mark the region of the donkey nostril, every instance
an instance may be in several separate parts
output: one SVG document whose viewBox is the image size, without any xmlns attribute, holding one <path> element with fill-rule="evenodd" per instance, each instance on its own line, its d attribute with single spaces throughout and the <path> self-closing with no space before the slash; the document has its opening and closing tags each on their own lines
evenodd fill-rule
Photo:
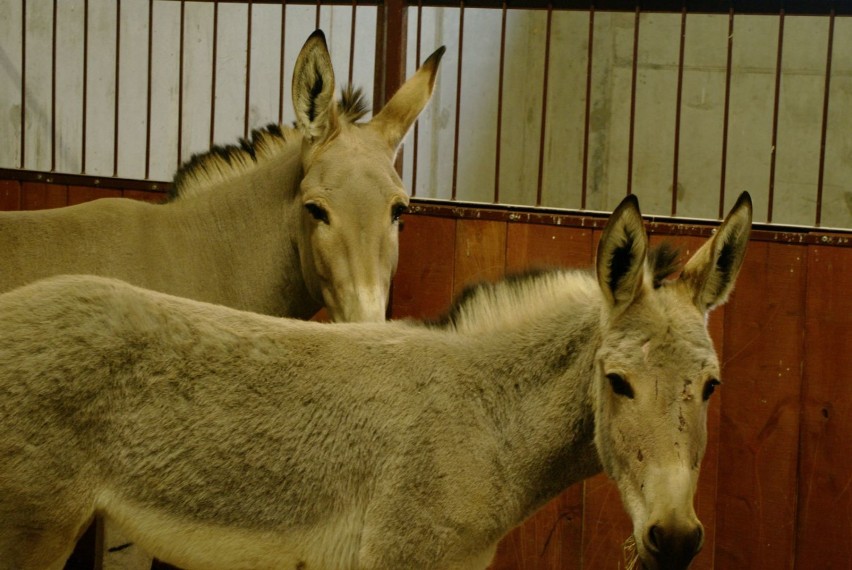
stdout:
<svg viewBox="0 0 852 570">
<path fill-rule="evenodd" d="M 649 529 L 646 535 L 646 547 L 652 552 L 659 553 L 664 540 L 664 530 L 658 525 L 652 525 Z"/>
<path fill-rule="evenodd" d="M 694 531 L 694 538 L 695 540 L 693 554 L 697 554 L 702 549 L 704 541 L 704 531 L 703 526 L 699 524 Z"/>
</svg>

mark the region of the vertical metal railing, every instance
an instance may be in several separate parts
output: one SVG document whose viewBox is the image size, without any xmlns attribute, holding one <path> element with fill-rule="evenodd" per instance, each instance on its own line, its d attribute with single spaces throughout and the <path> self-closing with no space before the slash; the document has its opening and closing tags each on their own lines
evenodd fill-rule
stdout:
<svg viewBox="0 0 852 570">
<path fill-rule="evenodd" d="M 485 192 L 486 200 L 499 205 L 516 194 L 503 187 L 516 173 L 507 171 L 508 156 L 517 151 L 512 145 L 507 104 L 514 79 L 508 76 L 510 57 L 519 57 L 508 52 L 510 12 L 520 10 L 543 10 L 543 73 L 539 85 L 529 86 L 538 98 L 535 125 L 527 130 L 526 136 L 537 131 L 535 142 L 528 140 L 530 152 L 525 154 L 530 168 L 528 206 L 540 207 L 545 204 L 545 190 L 549 201 L 554 135 L 567 126 L 553 109 L 558 97 L 554 74 L 562 71 L 552 69 L 561 48 L 554 35 L 554 14 L 571 10 L 588 22 L 586 53 L 576 53 L 585 58 L 585 85 L 577 90 L 579 126 L 574 150 L 577 154 L 577 181 L 570 192 L 576 192 L 576 202 L 581 210 L 597 206 L 591 190 L 600 193 L 598 175 L 593 169 L 593 137 L 602 128 L 595 112 L 596 97 L 600 95 L 595 75 L 603 71 L 603 64 L 597 60 L 595 38 L 601 31 L 602 13 L 611 11 L 632 15 L 632 46 L 626 46 L 622 62 L 629 66 L 629 112 L 618 120 L 626 121 L 606 135 L 615 139 L 603 140 L 624 149 L 624 164 L 626 168 L 623 191 L 629 195 L 644 178 L 641 170 L 644 158 L 641 146 L 647 138 L 647 128 L 636 120 L 647 119 L 642 103 L 645 75 L 656 64 L 640 59 L 646 57 L 643 46 L 653 38 L 652 31 L 645 32 L 643 21 L 652 14 L 641 1 L 487 0 L 468 5 L 465 0 L 382 0 L 377 2 L 359 0 L 206 0 L 212 8 L 209 83 L 210 108 L 207 142 L 212 146 L 217 139 L 217 113 L 221 122 L 224 116 L 225 93 L 216 93 L 225 76 L 217 77 L 222 69 L 220 51 L 225 45 L 220 27 L 226 25 L 220 18 L 220 3 L 240 3 L 245 5 L 245 49 L 244 76 L 236 79 L 244 82 L 239 112 L 242 112 L 241 136 L 248 137 L 252 127 L 252 106 L 257 88 L 252 80 L 258 43 L 265 39 L 254 35 L 261 3 L 280 5 L 280 46 L 278 48 L 278 84 L 277 116 L 269 120 L 285 121 L 285 61 L 294 54 L 287 53 L 288 6 L 295 3 L 316 7 L 310 17 L 318 25 L 328 19 L 325 9 L 332 4 L 347 6 L 350 11 L 347 80 L 353 83 L 359 55 L 356 52 L 359 6 L 377 6 L 376 71 L 374 77 L 374 108 L 379 108 L 404 80 L 407 11 L 417 14 L 416 41 L 412 44 L 417 64 L 421 64 L 424 10 L 446 7 L 458 14 L 458 36 L 448 39 L 449 48 L 458 54 L 455 68 L 456 91 L 449 100 L 445 96 L 443 112 L 450 117 L 452 156 L 451 178 L 446 185 L 450 200 L 464 201 L 469 191 L 459 177 L 469 149 L 463 147 L 459 135 L 471 127 L 470 119 L 461 109 L 466 95 L 476 91 L 465 55 L 476 49 L 478 37 L 464 37 L 476 18 L 469 11 L 499 10 L 499 60 L 494 77 L 496 113 L 490 115 L 496 138 L 486 153 L 491 155 L 488 176 L 493 174 L 493 188 Z M 679 202 L 679 188 L 687 181 L 687 161 L 693 158 L 685 153 L 687 110 L 685 72 L 689 70 L 691 44 L 686 44 L 696 14 L 713 13 L 727 16 L 726 57 L 724 65 L 724 100 L 720 111 L 721 152 L 719 168 L 718 207 L 710 215 L 722 215 L 734 171 L 731 169 L 740 164 L 738 155 L 731 155 L 731 143 L 740 135 L 731 128 L 737 77 L 734 55 L 739 41 L 734 33 L 741 15 L 758 14 L 777 19 L 777 43 L 774 63 L 774 89 L 771 97 L 771 126 L 765 136 L 769 147 L 767 186 L 760 190 L 767 222 L 786 219 L 779 213 L 779 186 L 783 185 L 785 201 L 790 183 L 783 175 L 785 163 L 779 162 L 779 144 L 785 153 L 790 152 L 790 138 L 785 131 L 788 121 L 784 105 L 791 96 L 782 84 L 790 72 L 784 64 L 785 23 L 790 18 L 805 13 L 825 17 L 828 26 L 818 140 L 814 139 L 815 155 L 813 192 L 807 199 L 816 203 L 811 225 L 822 226 L 825 223 L 828 196 L 836 200 L 831 163 L 827 159 L 834 137 L 829 138 L 831 128 L 829 110 L 837 114 L 837 103 L 831 100 L 833 64 L 849 56 L 835 52 L 836 18 L 852 16 L 852 9 L 843 3 L 798 3 L 789 8 L 781 0 L 773 11 L 773 2 L 731 1 L 716 9 L 711 3 L 680 2 L 654 3 L 654 8 L 680 18 L 676 72 L 676 91 L 671 93 L 673 105 L 667 121 L 674 120 L 673 133 L 670 130 L 664 135 L 667 142 L 672 135 L 671 186 L 664 214 L 674 217 L 690 211 Z M 64 29 L 59 19 L 66 13 L 58 0 L 44 10 L 52 20 L 41 36 L 33 35 L 34 16 L 42 8 L 29 0 L 20 0 L 21 25 L 19 151 L 16 164 L 0 164 L 4 176 L 14 169 L 24 172 L 40 164 L 48 164 L 50 173 L 66 167 L 59 140 L 69 139 L 62 126 L 65 111 L 56 109 L 60 98 L 62 67 L 56 62 L 64 56 L 58 45 Z M 100 8 L 82 0 L 82 80 L 78 97 L 80 99 L 79 174 L 91 175 L 92 171 L 109 171 L 113 177 L 120 177 L 126 163 L 121 149 L 137 139 L 126 112 L 125 89 L 130 97 L 133 83 L 130 68 L 121 68 L 125 59 L 123 51 L 132 52 L 130 38 L 135 32 L 122 20 L 135 9 L 133 4 L 116 0 L 114 16 L 115 36 L 109 36 L 114 58 L 111 80 L 115 82 L 112 94 L 111 124 L 93 120 L 102 110 L 88 109 L 102 100 L 101 90 L 90 83 L 103 72 L 90 66 L 99 65 L 89 54 L 99 48 L 93 42 L 104 42 L 102 32 L 92 33 L 93 10 Z M 145 123 L 143 180 L 151 180 L 154 150 L 159 149 L 151 118 L 157 107 L 153 103 L 158 64 L 154 49 L 158 4 L 179 3 L 179 36 L 177 49 L 176 126 L 176 166 L 182 163 L 192 149 L 187 147 L 187 130 L 192 122 L 187 114 L 186 81 L 191 71 L 187 69 L 187 0 L 147 0 L 146 68 L 139 124 Z M 48 106 L 38 127 L 34 123 L 39 100 L 27 95 L 28 87 L 47 85 L 48 77 L 35 67 L 37 56 L 30 60 L 28 50 L 43 38 L 50 38 L 50 91 L 40 98 Z M 425 145 L 423 125 L 416 125 L 408 144 L 413 145 L 412 159 L 404 166 L 410 173 L 412 195 L 417 196 L 429 174 L 417 161 Z M 97 152 L 94 144 L 105 126 L 110 125 L 112 138 L 112 155 Z M 36 137 L 49 138 L 51 140 L 33 144 Z M 122 27 L 132 32 L 122 40 Z M 532 60 L 542 56 L 525 54 Z M 40 159 L 37 148 L 45 149 Z M 226 122 L 218 127 L 220 136 Z"/>
</svg>

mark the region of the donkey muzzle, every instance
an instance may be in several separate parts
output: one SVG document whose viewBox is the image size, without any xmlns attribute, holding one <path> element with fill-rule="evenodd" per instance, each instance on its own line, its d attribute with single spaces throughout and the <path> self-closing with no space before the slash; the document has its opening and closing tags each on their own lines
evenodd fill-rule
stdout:
<svg viewBox="0 0 852 570">
<path fill-rule="evenodd" d="M 704 530 L 701 524 L 683 526 L 665 525 L 661 523 L 655 523 L 647 526 L 642 539 L 646 557 L 642 557 L 643 566 L 649 570 L 684 570 L 688 568 L 694 558 L 701 550 L 704 540 Z"/>
</svg>

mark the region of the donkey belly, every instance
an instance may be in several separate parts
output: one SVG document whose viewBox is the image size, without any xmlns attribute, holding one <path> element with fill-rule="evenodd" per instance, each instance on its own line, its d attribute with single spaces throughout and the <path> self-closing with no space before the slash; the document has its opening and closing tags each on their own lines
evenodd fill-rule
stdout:
<svg viewBox="0 0 852 570">
<path fill-rule="evenodd" d="M 309 528 L 252 529 L 222 526 L 196 521 L 128 500 L 112 493 L 102 493 L 97 509 L 119 527 L 141 548 L 157 558 L 186 570 L 240 570 L 282 569 L 291 570 L 355 570 L 358 566 L 358 553 L 360 548 L 364 511 L 357 508 Z"/>
</svg>

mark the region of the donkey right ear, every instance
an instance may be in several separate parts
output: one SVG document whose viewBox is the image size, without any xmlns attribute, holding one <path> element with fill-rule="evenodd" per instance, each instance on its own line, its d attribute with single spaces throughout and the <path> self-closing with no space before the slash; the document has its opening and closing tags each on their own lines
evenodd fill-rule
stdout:
<svg viewBox="0 0 852 570">
<path fill-rule="evenodd" d="M 648 248 L 648 239 L 644 227 L 638 205 L 638 201 L 634 195 L 628 195 L 622 201 L 609 218 L 598 246 L 596 264 L 597 278 L 604 296 L 611 307 L 619 309 L 628 306 L 642 290 L 645 260 Z"/>
<path fill-rule="evenodd" d="M 292 88 L 292 94 L 297 126 L 305 138 L 312 144 L 319 144 L 334 137 L 338 131 L 337 106 L 333 97 L 335 85 L 331 59 L 328 51 L 324 33 L 320 30 L 316 30 L 305 43 L 295 63 Z"/>
<path fill-rule="evenodd" d="M 743 261 L 750 233 L 752 220 L 752 203 L 748 192 L 743 192 L 730 212 L 712 238 L 699 248 L 685 265 L 680 277 L 691 289 L 694 303 L 703 313 L 725 302 L 734 285 L 735 280 Z"/>
<path fill-rule="evenodd" d="M 369 124 L 380 132 L 395 154 L 404 137 L 431 98 L 434 89 L 437 73 L 441 59 L 445 51 L 445 47 L 441 46 L 431 55 L 427 59 L 414 75 L 403 84 L 377 115 L 373 117 Z"/>
</svg>

